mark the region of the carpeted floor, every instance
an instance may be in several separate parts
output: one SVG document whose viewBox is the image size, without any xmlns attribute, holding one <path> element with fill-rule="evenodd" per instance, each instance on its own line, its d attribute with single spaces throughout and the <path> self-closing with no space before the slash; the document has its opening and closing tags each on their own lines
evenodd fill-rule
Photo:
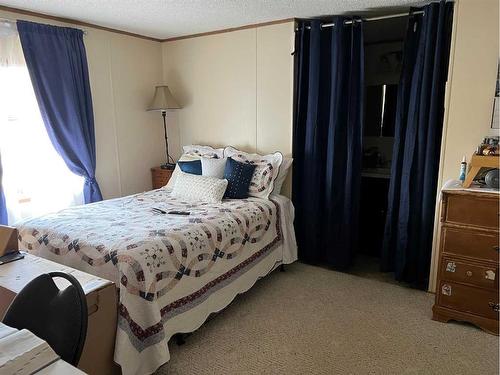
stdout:
<svg viewBox="0 0 500 375">
<path fill-rule="evenodd" d="M 381 281 L 297 263 L 287 267 L 286 273 L 275 272 L 257 283 L 249 292 L 240 296 L 225 310 L 188 337 L 185 345 L 178 346 L 171 342 L 171 361 L 157 371 L 156 375 L 221 374 L 409 374 L 478 374 L 482 375 L 499 374 L 499 339 L 470 325 L 454 323 L 443 324 L 430 320 L 434 295 Z"/>
</svg>

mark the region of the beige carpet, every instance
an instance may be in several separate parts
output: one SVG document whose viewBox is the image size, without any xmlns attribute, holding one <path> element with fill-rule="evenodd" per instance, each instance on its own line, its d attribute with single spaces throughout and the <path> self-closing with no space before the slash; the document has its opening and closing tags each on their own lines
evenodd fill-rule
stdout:
<svg viewBox="0 0 500 375">
<path fill-rule="evenodd" d="M 497 337 L 487 334 L 472 326 L 454 323 L 443 324 L 430 320 L 434 295 L 380 281 L 297 263 L 288 267 L 285 273 L 275 272 L 259 282 L 247 293 L 238 297 L 228 308 L 189 337 L 183 346 L 171 345 L 171 361 L 157 371 L 157 375 L 214 374 L 425 374 L 498 374 L 499 344 Z"/>
</svg>

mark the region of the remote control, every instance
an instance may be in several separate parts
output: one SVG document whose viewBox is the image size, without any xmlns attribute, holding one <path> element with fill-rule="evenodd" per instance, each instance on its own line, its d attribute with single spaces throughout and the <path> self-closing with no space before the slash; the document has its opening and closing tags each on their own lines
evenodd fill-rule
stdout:
<svg viewBox="0 0 500 375">
<path fill-rule="evenodd" d="M 190 215 L 190 212 L 186 211 L 179 211 L 173 210 L 175 211 L 171 211 L 167 212 L 170 214 L 177 215 L 183 215 L 185 216 Z"/>
</svg>

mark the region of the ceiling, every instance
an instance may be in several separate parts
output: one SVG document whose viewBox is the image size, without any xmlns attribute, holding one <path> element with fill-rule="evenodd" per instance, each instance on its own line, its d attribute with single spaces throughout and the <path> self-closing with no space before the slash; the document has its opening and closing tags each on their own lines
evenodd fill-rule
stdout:
<svg viewBox="0 0 500 375">
<path fill-rule="evenodd" d="M 335 14 L 379 15 L 404 11 L 411 5 L 422 3 L 422 1 L 410 0 L 2 0 L 2 5 L 81 21 L 156 38 L 164 39 L 271 21 L 292 18 L 304 18 Z"/>
</svg>

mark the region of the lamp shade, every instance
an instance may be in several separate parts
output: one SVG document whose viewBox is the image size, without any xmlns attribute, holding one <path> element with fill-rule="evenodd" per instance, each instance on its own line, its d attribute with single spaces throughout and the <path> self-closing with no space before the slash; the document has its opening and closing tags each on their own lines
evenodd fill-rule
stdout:
<svg viewBox="0 0 500 375">
<path fill-rule="evenodd" d="M 168 86 L 156 86 L 154 96 L 152 101 L 147 111 L 165 111 L 171 109 L 179 109 L 181 108 L 174 98 L 169 89 Z"/>
</svg>

